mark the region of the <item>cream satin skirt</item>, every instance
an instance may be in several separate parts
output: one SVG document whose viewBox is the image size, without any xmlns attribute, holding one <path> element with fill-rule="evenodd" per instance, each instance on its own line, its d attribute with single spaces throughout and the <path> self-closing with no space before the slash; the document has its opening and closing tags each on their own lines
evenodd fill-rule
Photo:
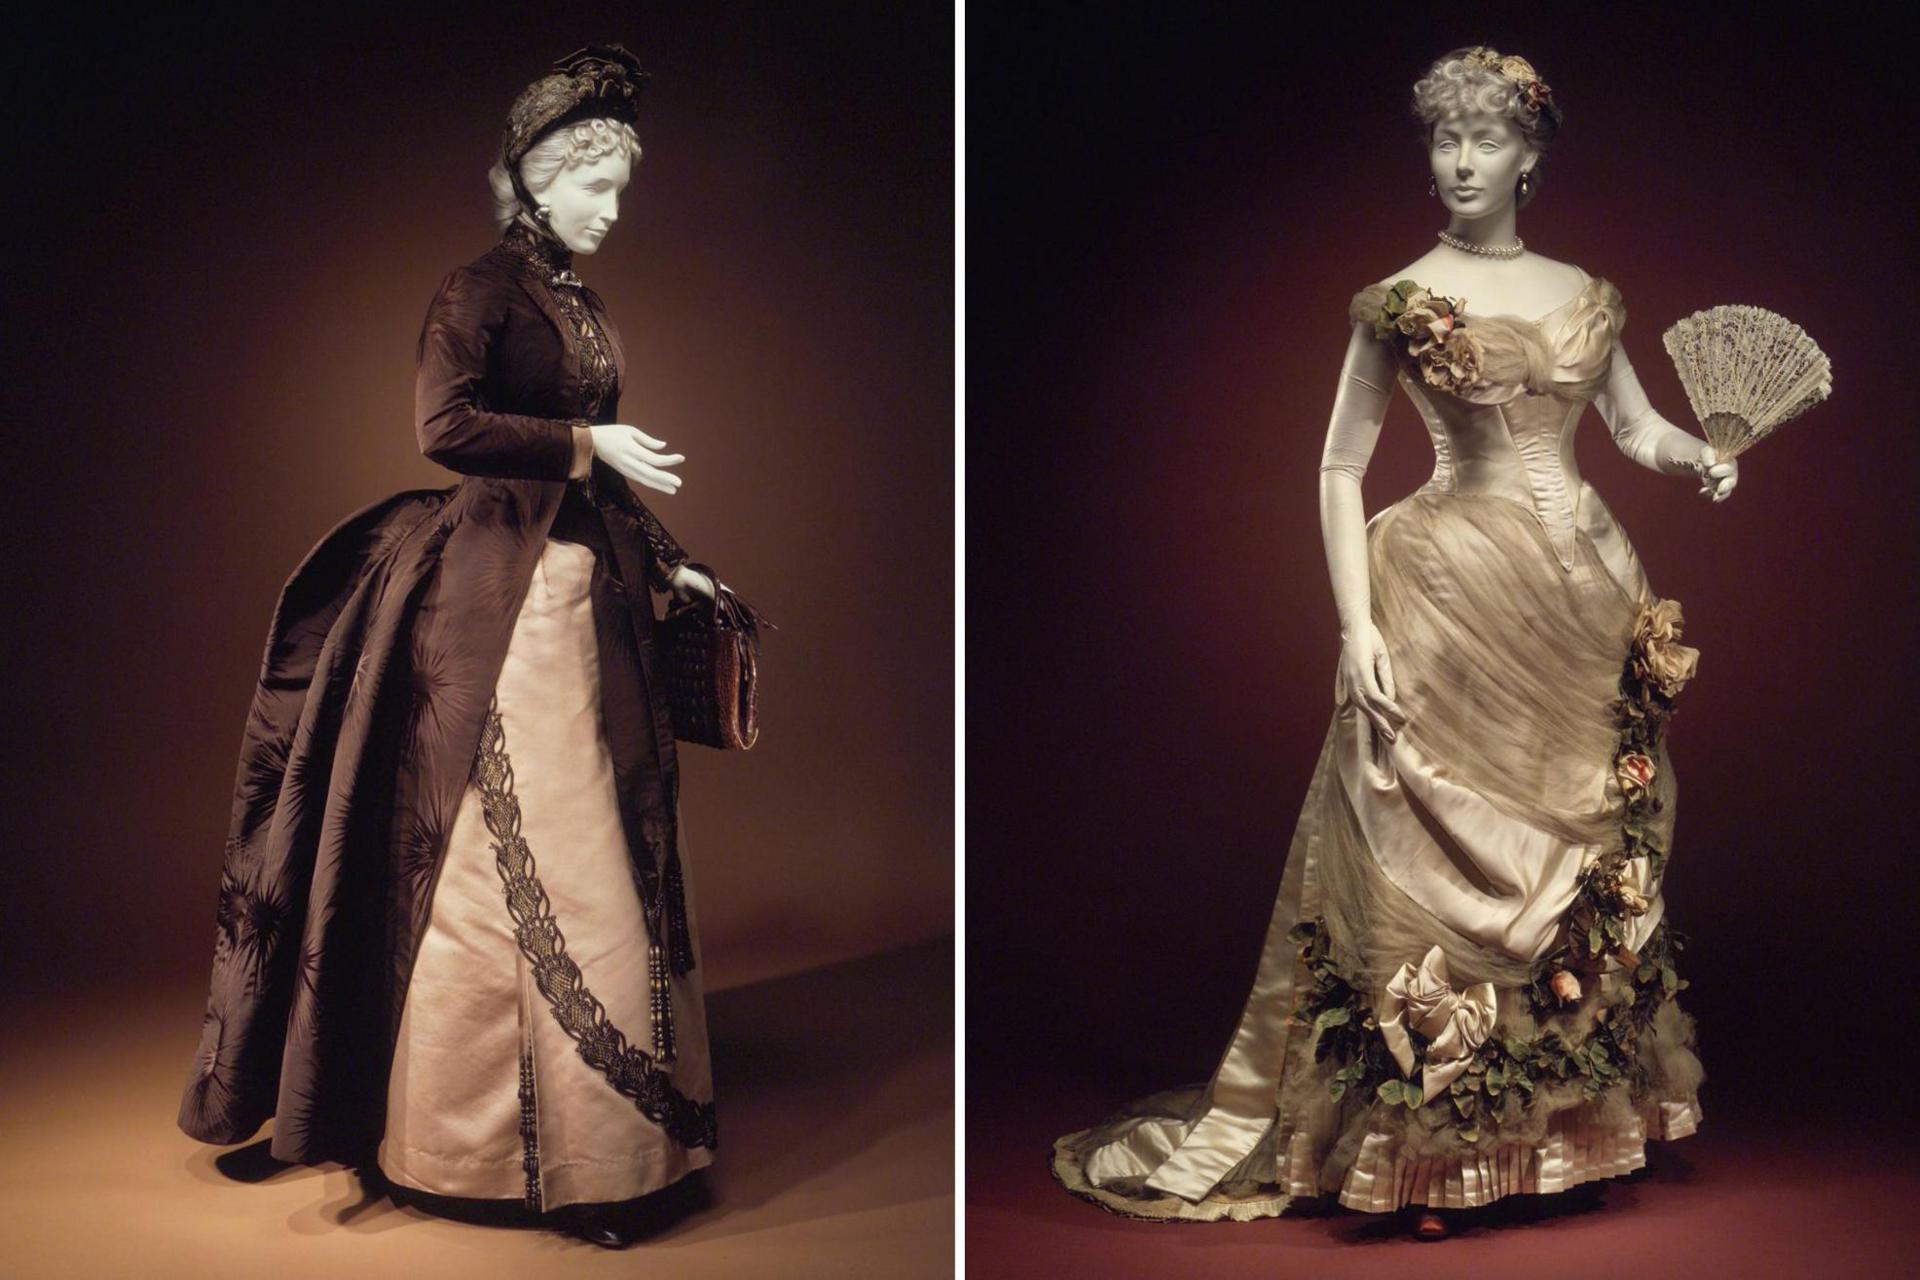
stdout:
<svg viewBox="0 0 1920 1280">
<path fill-rule="evenodd" d="M 453 826 L 406 1000 L 388 1086 L 387 1123 L 378 1151 L 379 1166 L 397 1183 L 446 1196 L 517 1200 L 542 1211 L 577 1202 L 611 1202 L 647 1194 L 712 1161 L 711 1148 L 682 1145 L 585 1060 L 534 981 L 532 966 L 518 945 L 477 782 L 471 780 Z M 635 1047 L 651 1045 L 648 931 L 632 874 L 601 717 L 597 642 L 589 593 L 595 554 L 582 544 L 548 540 L 519 611 L 495 692 L 524 837 L 566 949 L 611 1024 Z M 671 983 L 677 1056 L 669 1068 L 673 1089 L 698 1102 L 713 1098 L 698 966 Z M 691 879 L 685 881 L 689 919 L 695 918 Z"/>
<path fill-rule="evenodd" d="M 1407 724 L 1392 742 L 1382 740 L 1336 677 L 1335 709 L 1290 843 L 1251 992 L 1211 1080 L 1136 1099 L 1100 1123 L 1057 1140 L 1051 1167 L 1068 1190 L 1132 1217 L 1204 1221 L 1277 1215 L 1292 1198 L 1334 1193 L 1348 1208 L 1383 1213 L 1409 1203 L 1468 1208 L 1511 1194 L 1549 1192 L 1643 1166 L 1645 1142 L 1687 1137 L 1703 1122 L 1690 1019 L 1668 1000 L 1645 1042 L 1655 1087 L 1630 1103 L 1618 1089 L 1608 1106 L 1549 1109 L 1467 1151 L 1436 1155 L 1393 1106 L 1332 1101 L 1327 1082 L 1337 1063 L 1319 1061 L 1288 1020 L 1305 969 L 1286 933 L 1297 921 L 1321 916 L 1371 1002 L 1399 967 L 1440 946 L 1457 987 L 1494 983 L 1500 1029 L 1526 1038 L 1536 1030 L 1523 993 L 1532 961 L 1552 949 L 1585 867 L 1622 840 L 1624 801 L 1613 773 L 1620 729 L 1612 707 L 1646 581 L 1617 582 L 1597 546 L 1582 533 L 1572 565 L 1564 569 L 1534 512 L 1506 498 L 1416 494 L 1382 511 L 1367 525 L 1373 616 L 1387 646 Z M 1642 856 L 1629 862 L 1627 880 L 1651 901 L 1628 942 L 1642 947 L 1665 912 L 1660 886 Z M 1654 790 L 1665 807 L 1651 825 L 1670 838 L 1678 789 L 1663 741 Z M 1601 1002 L 1590 994 L 1576 1023 L 1556 1030 L 1584 1035 Z M 1626 977 L 1613 965 L 1594 985 L 1611 999 Z"/>
</svg>

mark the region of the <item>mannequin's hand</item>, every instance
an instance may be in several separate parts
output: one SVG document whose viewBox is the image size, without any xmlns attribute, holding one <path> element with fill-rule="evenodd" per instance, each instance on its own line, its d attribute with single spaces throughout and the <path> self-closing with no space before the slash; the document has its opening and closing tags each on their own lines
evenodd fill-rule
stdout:
<svg viewBox="0 0 1920 1280">
<path fill-rule="evenodd" d="M 1738 460 L 1734 458 L 1719 462 L 1715 451 L 1711 445 L 1706 445 L 1693 467 L 1702 481 L 1701 494 L 1710 496 L 1710 500 L 1718 502 L 1730 495 L 1738 480 Z"/>
<path fill-rule="evenodd" d="M 624 476 L 666 494 L 677 493 L 682 478 L 664 469 L 685 460 L 683 454 L 665 454 L 656 451 L 664 447 L 664 441 L 650 436 L 630 424 L 592 425 L 591 432 L 595 454 Z"/>
<path fill-rule="evenodd" d="M 1376 627 L 1368 622 L 1356 636 L 1348 637 L 1343 644 L 1340 662 L 1344 683 L 1350 697 L 1371 720 L 1378 736 L 1391 742 L 1407 716 L 1394 700 L 1395 688 L 1391 666 L 1384 642 Z"/>
<path fill-rule="evenodd" d="M 669 587 L 677 597 L 687 598 L 697 594 L 713 599 L 716 589 L 711 579 L 705 575 L 682 564 L 676 567 L 669 580 Z"/>
</svg>

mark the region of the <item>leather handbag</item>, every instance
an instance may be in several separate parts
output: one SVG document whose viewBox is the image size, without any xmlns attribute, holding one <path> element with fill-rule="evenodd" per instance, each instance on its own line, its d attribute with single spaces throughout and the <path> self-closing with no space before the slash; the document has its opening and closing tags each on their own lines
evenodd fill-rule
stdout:
<svg viewBox="0 0 1920 1280">
<path fill-rule="evenodd" d="M 722 749 L 748 750 L 757 739 L 757 659 L 761 650 L 759 628 L 778 629 L 720 581 L 709 566 L 688 560 L 686 567 L 704 574 L 715 586 L 711 599 L 695 591 L 673 601 L 655 629 L 656 652 L 661 656 L 675 739 Z"/>
</svg>

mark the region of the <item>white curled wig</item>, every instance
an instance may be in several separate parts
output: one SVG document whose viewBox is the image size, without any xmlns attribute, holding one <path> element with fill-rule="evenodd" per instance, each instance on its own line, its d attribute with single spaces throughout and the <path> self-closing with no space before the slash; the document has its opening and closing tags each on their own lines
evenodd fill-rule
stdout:
<svg viewBox="0 0 1920 1280">
<path fill-rule="evenodd" d="M 520 175 L 528 191 L 536 196 L 547 189 L 562 170 L 583 163 L 591 163 L 608 154 L 619 154 L 636 164 L 641 154 L 641 145 L 632 126 L 622 121 L 597 117 L 578 121 L 551 131 L 530 147 L 520 161 Z M 503 233 L 522 212 L 506 168 L 497 160 L 488 173 L 497 229 Z"/>
<path fill-rule="evenodd" d="M 1422 147 L 1431 146 L 1434 125 L 1450 114 L 1476 112 L 1502 116 L 1512 120 L 1543 159 L 1563 122 L 1559 106 L 1550 99 L 1536 106 L 1511 76 L 1474 58 L 1493 56 L 1493 51 L 1482 46 L 1466 46 L 1440 56 L 1412 89 L 1412 113 L 1418 122 Z M 1542 176 L 1540 160 L 1530 170 L 1529 192 L 1517 198 L 1517 207 L 1523 207 L 1539 192 Z"/>
</svg>

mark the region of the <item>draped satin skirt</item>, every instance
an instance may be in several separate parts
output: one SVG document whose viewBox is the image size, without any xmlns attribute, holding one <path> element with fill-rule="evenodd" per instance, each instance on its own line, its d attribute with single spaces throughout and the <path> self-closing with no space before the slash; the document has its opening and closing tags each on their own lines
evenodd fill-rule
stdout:
<svg viewBox="0 0 1920 1280">
<path fill-rule="evenodd" d="M 1339 1061 L 1312 1053 L 1312 1033 L 1289 1018 L 1309 974 L 1289 931 L 1298 921 L 1320 919 L 1350 981 L 1378 1010 L 1385 983 L 1438 946 L 1457 992 L 1482 981 L 1494 984 L 1497 1032 L 1527 1038 L 1543 1031 L 1526 998 L 1531 965 L 1560 941 L 1582 870 L 1623 843 L 1624 796 L 1614 775 L 1621 730 L 1613 705 L 1648 584 L 1636 571 L 1624 583 L 1584 532 L 1567 569 L 1532 509 L 1500 496 L 1421 492 L 1386 508 L 1367 525 L 1373 618 L 1384 639 L 1407 723 L 1391 742 L 1382 739 L 1336 679 L 1335 709 L 1289 844 L 1256 974 L 1239 1023 L 1210 1080 L 1156 1093 L 1056 1142 L 1051 1167 L 1066 1188 L 1119 1213 L 1164 1220 L 1245 1219 L 1279 1214 L 1292 1198 L 1335 1194 L 1346 1207 L 1383 1213 L 1408 1203 L 1469 1208 L 1511 1193 L 1554 1191 L 1642 1166 L 1645 1141 L 1690 1135 L 1701 1121 L 1691 1019 L 1668 998 L 1640 1045 L 1653 1084 L 1637 1098 L 1618 1086 L 1594 1103 L 1560 1096 L 1468 1144 L 1394 1104 L 1330 1090 Z M 1631 978 L 1614 963 L 1586 979 L 1588 999 L 1553 1030 L 1578 1041 Z M 1626 879 L 1650 901 L 1628 944 L 1640 949 L 1663 919 L 1664 903 L 1645 856 L 1630 860 Z M 1657 754 L 1655 835 L 1671 838 L 1677 793 L 1664 741 Z"/>
<path fill-rule="evenodd" d="M 645 1195 L 712 1161 L 711 1147 L 682 1145 L 587 1060 L 517 941 L 505 875 L 496 857 L 479 773 L 469 783 L 449 838 L 405 1004 L 388 1084 L 387 1118 L 377 1162 L 394 1182 L 445 1196 L 517 1200 L 542 1212 L 575 1202 L 606 1203 Z M 612 763 L 604 737 L 591 591 L 595 554 L 579 542 L 548 540 L 517 617 L 494 697 L 519 825 L 560 940 L 608 1022 L 634 1047 L 652 1042 L 649 935 L 618 808 Z M 673 1089 L 697 1102 L 713 1098 L 698 966 L 670 983 L 676 1056 L 668 1069 Z M 689 922 L 695 918 L 691 879 L 685 878 Z M 567 1011 L 584 1025 L 584 999 Z"/>
</svg>

